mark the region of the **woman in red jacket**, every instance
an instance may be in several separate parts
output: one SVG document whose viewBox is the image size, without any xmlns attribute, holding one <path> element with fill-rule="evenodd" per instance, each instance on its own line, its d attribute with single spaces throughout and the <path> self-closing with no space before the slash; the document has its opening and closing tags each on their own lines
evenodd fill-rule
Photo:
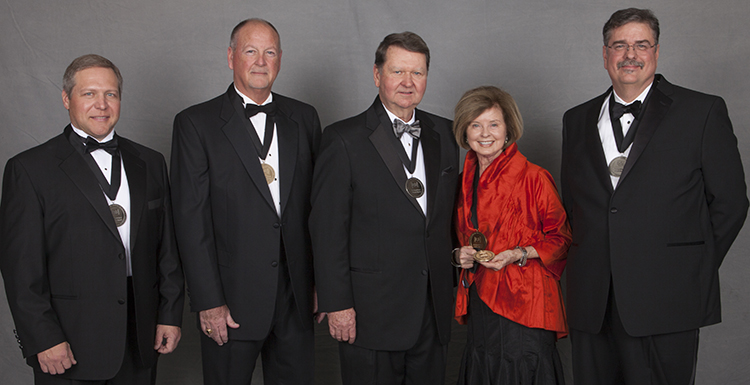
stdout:
<svg viewBox="0 0 750 385">
<path fill-rule="evenodd" d="M 457 206 L 456 229 L 462 247 L 454 250 L 452 263 L 462 268 L 455 313 L 457 321 L 468 325 L 468 339 L 457 384 L 564 384 L 561 362 L 555 346 L 555 340 L 568 334 L 559 280 L 565 266 L 566 254 L 571 238 L 565 212 L 552 177 L 546 170 L 528 161 L 518 150 L 516 142 L 522 135 L 523 127 L 521 115 L 515 102 L 509 94 L 495 87 L 486 86 L 467 91 L 456 106 L 453 128 L 457 142 L 467 150 Z"/>
</svg>

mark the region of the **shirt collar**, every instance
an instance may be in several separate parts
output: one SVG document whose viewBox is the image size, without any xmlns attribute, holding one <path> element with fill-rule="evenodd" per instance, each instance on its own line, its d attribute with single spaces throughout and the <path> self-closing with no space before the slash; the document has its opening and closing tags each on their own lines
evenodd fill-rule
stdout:
<svg viewBox="0 0 750 385">
<path fill-rule="evenodd" d="M 88 134 L 82 130 L 81 130 L 77 128 L 71 123 L 72 130 L 78 135 L 84 139 L 92 135 Z M 115 133 L 114 128 L 106 137 L 101 140 L 94 138 L 95 139 L 101 143 L 103 143 L 113 139 Z"/>
<path fill-rule="evenodd" d="M 389 121 L 392 122 L 396 119 L 401 120 L 403 123 L 403 120 L 399 118 L 394 114 L 390 111 L 389 111 L 387 107 L 383 104 L 383 106 L 389 118 Z M 413 124 L 416 120 L 416 108 L 413 112 L 412 117 L 408 122 L 404 122 L 404 123 L 409 124 Z"/>
<path fill-rule="evenodd" d="M 650 83 L 638 97 L 631 102 L 629 103 L 624 102 L 624 100 L 618 96 L 614 90 L 614 88 L 612 92 L 614 95 L 615 101 L 618 103 L 625 105 L 629 105 L 636 101 L 639 101 L 643 103 L 650 89 L 653 86 L 654 82 Z"/>
<path fill-rule="evenodd" d="M 242 99 L 243 103 L 243 107 L 247 105 L 248 104 L 253 104 L 258 105 L 258 104 L 238 90 L 236 86 L 233 86 L 235 90 Z M 273 93 L 270 93 L 268 97 L 263 103 L 259 104 L 260 105 L 265 105 L 272 102 L 273 100 Z"/>
</svg>

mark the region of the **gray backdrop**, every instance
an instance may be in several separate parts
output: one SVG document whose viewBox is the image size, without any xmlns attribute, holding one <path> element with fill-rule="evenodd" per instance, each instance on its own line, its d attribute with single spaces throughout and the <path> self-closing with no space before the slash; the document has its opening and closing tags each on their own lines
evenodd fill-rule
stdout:
<svg viewBox="0 0 750 385">
<path fill-rule="evenodd" d="M 483 84 L 499 85 L 515 96 L 525 119 L 526 133 L 519 143 L 522 152 L 532 161 L 559 175 L 561 118 L 564 111 L 603 92 L 610 83 L 602 62 L 601 27 L 613 11 L 628 6 L 651 7 L 660 19 L 662 27 L 660 73 L 676 84 L 725 97 L 747 171 L 750 158 L 750 86 L 746 71 L 749 52 L 746 23 L 750 5 L 746 0 L 655 0 L 650 2 L 624 3 L 607 0 L 308 0 L 201 1 L 195 0 L 5 0 L 0 6 L 0 162 L 58 134 L 69 120 L 60 98 L 62 73 L 73 58 L 86 53 L 99 53 L 119 65 L 125 80 L 118 133 L 154 148 L 169 158 L 172 120 L 178 111 L 224 92 L 232 77 L 225 58 L 229 33 L 236 23 L 247 17 L 263 17 L 274 23 L 281 33 L 283 64 L 274 91 L 311 103 L 318 109 L 323 126 L 367 109 L 377 92 L 371 76 L 375 47 L 387 33 L 411 30 L 421 35 L 431 48 L 432 62 L 426 95 L 420 108 L 451 118 L 454 105 L 465 90 Z M 750 379 L 750 328 L 750 284 L 747 279 L 750 245 L 745 227 L 721 268 L 724 322 L 701 331 L 698 377 L 699 384 L 741 384 Z M 185 340 L 175 354 L 162 358 L 159 383 L 198 383 L 199 359 L 193 317 L 188 316 L 184 330 Z M 0 382 L 7 384 L 31 383 L 31 371 L 24 363 L 12 333 L 13 323 L 5 301 L 0 299 Z M 320 337 L 317 361 L 335 363 L 336 350 Z M 335 369 L 319 371 L 318 384 L 337 383 Z M 559 343 L 569 373 L 569 342 Z"/>
</svg>

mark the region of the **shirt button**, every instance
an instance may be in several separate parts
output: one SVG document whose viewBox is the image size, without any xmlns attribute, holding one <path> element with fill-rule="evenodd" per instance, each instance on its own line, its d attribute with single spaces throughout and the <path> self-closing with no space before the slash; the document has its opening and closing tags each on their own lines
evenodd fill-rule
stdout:
<svg viewBox="0 0 750 385">
<path fill-rule="evenodd" d="M 281 225 L 280 223 L 275 223 L 274 222 L 273 227 L 277 229 L 282 226 Z"/>
<path fill-rule="evenodd" d="M 423 276 L 427 276 L 428 275 L 428 271 L 426 270 L 422 270 L 422 274 Z"/>
<path fill-rule="evenodd" d="M 277 261 L 273 261 L 271 264 L 272 267 L 276 267 L 278 266 L 278 262 Z"/>
<path fill-rule="evenodd" d="M 118 304 L 122 304 L 121 305 L 126 303 L 127 302 L 123 299 L 118 299 Z"/>
<path fill-rule="evenodd" d="M 610 209 L 610 211 L 613 215 L 614 214 L 618 212 L 618 209 L 613 207 L 613 208 Z"/>
<path fill-rule="evenodd" d="M 118 253 L 118 257 L 121 261 L 122 260 L 125 258 L 123 254 L 121 252 L 119 255 Z"/>
</svg>

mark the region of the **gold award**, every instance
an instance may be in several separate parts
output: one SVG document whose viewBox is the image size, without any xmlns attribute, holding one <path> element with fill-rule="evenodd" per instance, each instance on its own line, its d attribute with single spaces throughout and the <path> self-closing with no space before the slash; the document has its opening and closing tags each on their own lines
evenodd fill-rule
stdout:
<svg viewBox="0 0 750 385">
<path fill-rule="evenodd" d="M 469 241 L 469 245 L 475 249 L 478 250 L 483 250 L 487 248 L 488 242 L 486 238 L 481 232 L 477 231 L 470 236 Z"/>
<path fill-rule="evenodd" d="M 492 260 L 495 256 L 495 255 L 492 251 L 486 250 L 478 250 L 474 255 L 474 260 L 478 262 L 487 262 Z"/>
<path fill-rule="evenodd" d="M 127 216 L 126 212 L 124 208 L 118 204 L 113 203 L 109 207 L 114 220 L 117 227 L 121 226 L 126 222 Z"/>
<path fill-rule="evenodd" d="M 275 177 L 275 171 L 271 165 L 264 163 L 262 163 L 262 168 L 267 184 L 270 184 L 274 181 Z"/>
<path fill-rule="evenodd" d="M 406 181 L 405 187 L 408 194 L 414 198 L 420 198 L 424 193 L 424 185 L 418 178 L 412 177 Z"/>
<path fill-rule="evenodd" d="M 609 171 L 611 176 L 616 177 L 620 177 L 624 168 L 627 158 L 623 156 L 619 156 L 619 157 L 613 159 L 609 165 Z"/>
</svg>

